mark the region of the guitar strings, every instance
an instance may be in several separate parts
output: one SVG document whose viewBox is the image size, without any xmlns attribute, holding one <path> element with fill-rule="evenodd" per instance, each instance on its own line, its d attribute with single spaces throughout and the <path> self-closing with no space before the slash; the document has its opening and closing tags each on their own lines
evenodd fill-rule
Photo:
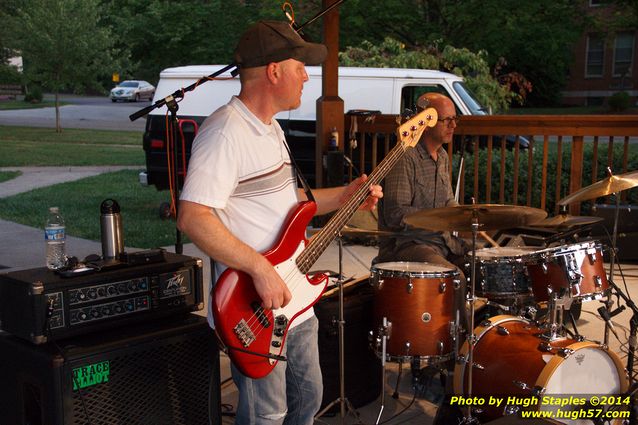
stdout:
<svg viewBox="0 0 638 425">
<path fill-rule="evenodd" d="M 298 270 L 307 279 L 307 273 L 309 269 L 323 253 L 329 244 L 337 235 L 345 223 L 368 195 L 369 187 L 379 183 L 402 156 L 406 149 L 406 143 L 398 143 L 394 147 L 371 174 L 365 184 L 358 187 L 353 194 L 329 221 L 324 230 L 319 232 L 316 237 L 312 239 L 295 261 L 297 267 L 290 270 L 282 279 L 285 283 L 290 280 Z M 260 325 L 259 317 L 264 315 L 265 308 L 259 306 L 248 319 L 247 325 L 256 339 L 266 327 Z M 410 128 L 410 140 L 414 140 L 418 127 Z M 288 289 L 292 294 L 300 287 L 298 282 Z M 419 121 L 419 126 L 424 126 L 423 121 Z M 418 131 L 419 138 L 423 131 Z M 400 126 L 399 135 L 402 131 Z M 329 231 L 333 226 L 334 230 Z"/>
</svg>

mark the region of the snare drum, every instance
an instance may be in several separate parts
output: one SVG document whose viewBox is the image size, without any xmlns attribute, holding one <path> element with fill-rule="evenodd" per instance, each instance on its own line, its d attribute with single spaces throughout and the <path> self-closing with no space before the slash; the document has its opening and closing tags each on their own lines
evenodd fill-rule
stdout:
<svg viewBox="0 0 638 425">
<path fill-rule="evenodd" d="M 602 298 L 608 294 L 609 287 L 603 262 L 602 245 L 593 241 L 589 241 L 581 243 L 544 249 L 536 252 L 532 257 L 528 266 L 528 270 L 532 285 L 535 300 L 539 302 L 548 301 L 551 295 L 556 298 L 571 297 L 585 301 Z"/>
<path fill-rule="evenodd" d="M 528 410 L 567 411 L 571 410 L 570 406 L 551 405 L 551 401 L 557 399 L 563 400 L 570 395 L 576 395 L 578 399 L 589 396 L 619 395 L 628 389 L 628 380 L 622 363 L 618 356 L 604 346 L 589 341 L 579 342 L 565 338 L 550 341 L 542 336 L 542 330 L 525 319 L 501 314 L 484 322 L 473 331 L 476 338 L 473 354 L 472 396 L 487 398 L 494 396 L 515 402 L 508 405 L 505 401 L 499 406 L 479 406 L 483 411 L 476 414 L 483 420 L 490 420 L 516 411 L 525 406 Z M 467 394 L 468 379 L 466 361 L 460 361 L 455 367 L 454 385 L 455 395 Z M 460 350 L 459 357 L 467 359 L 467 341 Z M 592 423 L 584 420 L 570 423 Z M 583 406 L 572 406 L 577 409 Z"/>
<path fill-rule="evenodd" d="M 387 262 L 374 265 L 371 269 L 371 282 L 375 288 L 374 307 L 374 323 L 377 328 L 377 342 L 385 334 L 389 336 L 386 345 L 386 358 L 391 361 L 403 362 L 416 358 L 431 363 L 447 360 L 453 355 L 457 321 L 454 317 L 454 295 L 460 284 L 459 274 L 457 270 L 430 263 L 418 262 Z M 382 355 L 380 344 L 375 347 L 378 355 Z M 383 327 L 383 318 L 387 319 L 387 327 Z"/>
<path fill-rule="evenodd" d="M 478 295 L 491 299 L 510 298 L 516 295 L 531 295 L 531 287 L 527 272 L 526 264 L 532 253 L 536 252 L 536 248 L 526 247 L 496 247 L 476 250 L 476 283 L 475 290 Z M 466 276 L 471 276 L 471 253 L 466 256 Z"/>
</svg>

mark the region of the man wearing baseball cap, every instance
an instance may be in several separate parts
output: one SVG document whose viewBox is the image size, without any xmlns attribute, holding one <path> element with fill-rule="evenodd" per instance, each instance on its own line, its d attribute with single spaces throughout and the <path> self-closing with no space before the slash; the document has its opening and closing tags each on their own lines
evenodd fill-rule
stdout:
<svg viewBox="0 0 638 425">
<path fill-rule="evenodd" d="M 327 50 L 324 45 L 305 42 L 286 22 L 260 21 L 248 28 L 240 38 L 234 53 L 235 64 L 239 67 L 241 87 L 240 93 L 206 119 L 194 141 L 186 179 L 181 197 L 178 226 L 204 252 L 214 260 L 216 278 L 228 267 L 249 274 L 264 309 L 277 309 L 287 305 L 294 295 L 270 262 L 259 253 L 270 249 L 277 240 L 289 214 L 305 196 L 297 187 L 295 172 L 285 144 L 285 135 L 273 115 L 300 107 L 303 85 L 308 79 L 304 65 L 318 65 L 326 58 Z M 235 424 L 286 424 L 311 425 L 322 400 L 322 384 L 317 341 L 318 321 L 310 307 L 298 315 L 290 325 L 282 352 L 287 361 L 279 361 L 272 371 L 260 379 L 249 378 L 232 365 L 232 376 L 240 393 Z M 325 214 L 340 207 L 368 177 L 363 176 L 347 186 L 313 191 L 319 214 Z M 373 208 L 382 194 L 380 186 L 372 185 L 364 207 Z"/>
</svg>

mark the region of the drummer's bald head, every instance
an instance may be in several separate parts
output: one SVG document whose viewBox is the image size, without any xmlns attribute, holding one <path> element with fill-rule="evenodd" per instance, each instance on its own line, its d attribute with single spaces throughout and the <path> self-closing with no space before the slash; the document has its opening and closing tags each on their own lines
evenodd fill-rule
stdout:
<svg viewBox="0 0 638 425">
<path fill-rule="evenodd" d="M 436 92 L 429 92 L 421 95 L 417 100 L 417 106 L 419 109 L 419 111 L 423 110 L 429 107 L 432 107 L 438 111 L 444 103 L 448 102 L 452 103 L 450 98 L 440 93 Z"/>
</svg>

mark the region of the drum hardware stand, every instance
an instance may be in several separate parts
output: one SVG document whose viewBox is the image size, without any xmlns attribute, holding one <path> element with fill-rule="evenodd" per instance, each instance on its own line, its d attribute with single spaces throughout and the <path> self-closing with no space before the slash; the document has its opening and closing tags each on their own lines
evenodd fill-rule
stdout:
<svg viewBox="0 0 638 425">
<path fill-rule="evenodd" d="M 338 244 L 339 277 L 337 281 L 337 285 L 339 289 L 339 319 L 337 322 L 338 326 L 339 344 L 339 368 L 340 390 L 339 397 L 331 402 L 314 417 L 316 418 L 320 417 L 336 404 L 340 403 L 340 423 L 343 425 L 347 411 L 352 413 L 359 420 L 359 415 L 350 402 L 345 396 L 345 351 L 344 328 L 345 323 L 344 314 L 344 290 L 343 286 L 344 282 L 343 267 L 343 245 L 341 233 L 340 231 L 336 237 Z M 384 346 L 385 349 L 385 341 Z"/>
<path fill-rule="evenodd" d="M 611 280 L 608 281 L 609 285 L 633 312 L 633 314 L 630 320 L 630 333 L 628 343 L 627 370 L 629 374 L 629 378 L 630 382 L 634 382 L 634 366 L 635 352 L 638 345 L 637 339 L 638 329 L 638 306 Z M 605 307 L 598 308 L 599 313 L 602 316 L 606 323 L 606 331 L 611 318 L 622 312 L 625 308 L 625 306 L 620 306 L 616 309 L 612 311 L 608 311 L 605 303 Z"/>
<path fill-rule="evenodd" d="M 380 408 L 375 425 L 379 425 L 380 421 L 385 405 L 385 393 L 384 386 L 385 388 L 386 370 L 386 359 L 387 339 L 389 338 L 388 331 L 389 327 L 387 317 L 383 317 L 382 324 L 379 334 L 381 337 L 382 354 L 381 359 L 382 366 L 381 381 L 382 387 L 381 398 L 381 404 Z M 401 362 L 399 366 L 401 368 Z M 397 392 L 395 388 L 395 393 Z M 397 385 L 398 387 L 398 380 Z"/>
<path fill-rule="evenodd" d="M 469 329 L 467 334 L 468 348 L 466 367 L 468 371 L 468 384 L 467 397 L 471 399 L 472 395 L 473 358 L 474 345 L 476 344 L 476 338 L 474 334 L 474 329 L 475 325 L 474 321 L 475 307 L 475 289 L 476 267 L 476 250 L 477 238 L 479 231 L 479 227 L 478 212 L 473 209 L 471 222 L 472 240 L 471 272 L 470 279 L 471 283 L 470 288 L 470 298 Z M 472 406 L 467 406 L 466 415 L 463 419 L 462 424 L 475 424 L 479 423 L 477 418 L 472 416 Z"/>
</svg>

